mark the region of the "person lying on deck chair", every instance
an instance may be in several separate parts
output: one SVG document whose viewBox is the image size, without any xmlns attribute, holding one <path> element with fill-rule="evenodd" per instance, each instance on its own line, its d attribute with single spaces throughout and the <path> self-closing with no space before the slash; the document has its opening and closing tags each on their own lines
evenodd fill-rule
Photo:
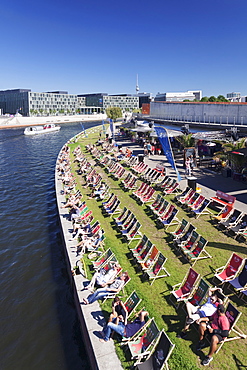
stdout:
<svg viewBox="0 0 247 370">
<path fill-rule="evenodd" d="M 217 307 L 217 311 L 209 318 L 203 318 L 199 325 L 199 342 L 196 348 L 199 352 L 204 346 L 204 341 L 203 343 L 204 336 L 207 332 L 211 336 L 210 347 L 209 353 L 202 362 L 202 366 L 207 366 L 213 359 L 212 355 L 214 354 L 217 348 L 218 343 L 224 340 L 229 334 L 230 324 L 228 319 L 225 314 L 225 309 L 222 303 Z"/>
<path fill-rule="evenodd" d="M 100 299 L 105 297 L 107 294 L 112 293 L 119 293 L 120 291 L 123 287 L 125 283 L 125 279 L 127 276 L 128 275 L 127 272 L 124 272 L 118 277 L 112 281 L 109 281 L 107 286 L 106 287 L 97 289 L 94 293 L 83 299 L 84 304 L 90 304 Z"/>
<path fill-rule="evenodd" d="M 105 287 L 112 282 L 114 282 L 113 276 L 114 277 L 115 276 L 117 271 L 119 267 L 118 264 L 114 263 L 113 263 L 111 268 L 107 271 L 103 268 L 102 267 L 99 271 L 95 272 L 89 284 L 90 285 L 87 285 L 85 289 L 92 291 L 94 290 L 95 285 L 99 286 L 103 288 Z"/>
<path fill-rule="evenodd" d="M 208 299 L 206 303 L 199 307 L 196 307 L 189 302 L 187 300 L 186 305 L 187 313 L 186 322 L 185 326 L 181 333 L 176 336 L 180 338 L 185 338 L 187 334 L 187 332 L 191 324 L 195 322 L 199 324 L 203 319 L 203 318 L 212 316 L 216 311 L 219 304 L 222 304 L 222 299 L 218 298 L 217 291 L 221 292 L 221 288 L 210 288 L 208 294 Z"/>
<path fill-rule="evenodd" d="M 145 322 L 145 318 L 148 314 L 148 312 L 146 311 L 141 311 L 138 317 L 132 322 L 131 323 L 127 323 L 127 318 L 124 320 L 123 316 L 119 316 L 119 323 L 117 324 L 110 322 L 107 325 L 103 330 L 102 334 L 103 338 L 99 340 L 103 343 L 108 342 L 110 338 L 112 331 L 116 332 L 123 337 L 128 338 L 132 337 L 135 334 L 144 326 Z"/>
<path fill-rule="evenodd" d="M 77 256 L 81 251 L 84 255 L 87 251 L 93 252 L 92 251 L 96 250 L 102 240 L 103 236 L 103 231 L 101 228 L 95 235 L 91 237 L 85 235 L 80 237 L 83 239 L 76 245 L 77 251 Z"/>
</svg>

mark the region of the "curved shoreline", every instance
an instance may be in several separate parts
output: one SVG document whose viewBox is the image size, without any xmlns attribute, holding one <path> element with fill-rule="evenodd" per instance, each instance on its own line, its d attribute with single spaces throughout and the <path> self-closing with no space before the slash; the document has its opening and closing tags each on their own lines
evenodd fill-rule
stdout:
<svg viewBox="0 0 247 370">
<path fill-rule="evenodd" d="M 116 353 L 113 341 L 108 341 L 110 342 L 102 346 L 96 333 L 102 330 L 102 325 L 106 323 L 99 304 L 97 301 L 89 306 L 82 305 L 83 298 L 87 298 L 88 292 L 83 290 L 83 283 L 89 281 L 81 274 L 72 276 L 71 270 L 73 270 L 73 266 L 79 266 L 80 270 L 84 270 L 80 260 L 80 256 L 76 256 L 75 250 L 73 247 L 73 242 L 69 240 L 71 237 L 71 223 L 67 218 L 68 211 L 60 206 L 64 203 L 65 198 L 63 194 L 63 186 L 57 170 L 57 166 L 56 164 L 55 175 L 55 185 L 57 201 L 57 206 L 59 215 L 61 232 L 63 241 L 63 246 L 65 251 L 68 273 L 70 277 L 71 287 L 73 291 L 74 300 L 81 327 L 82 334 L 92 370 L 104 370 L 108 368 L 116 370 L 122 370 L 123 368 L 119 359 Z M 62 147 L 57 159 L 58 159 L 63 148 Z"/>
</svg>

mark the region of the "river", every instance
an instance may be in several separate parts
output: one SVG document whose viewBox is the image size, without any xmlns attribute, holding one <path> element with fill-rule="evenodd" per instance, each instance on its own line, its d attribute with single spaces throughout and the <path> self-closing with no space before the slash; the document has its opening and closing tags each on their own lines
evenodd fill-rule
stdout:
<svg viewBox="0 0 247 370">
<path fill-rule="evenodd" d="M 12 129 L 0 130 L 0 162 L 1 166 L 0 179 L 1 196 L 0 201 L 1 236 L 0 247 L 1 263 L 0 267 L 1 279 L 1 301 L 0 305 L 1 325 L 0 370 L 43 370 L 88 369 L 89 367 L 70 288 L 59 228 L 54 183 L 54 170 L 57 156 L 61 148 L 67 140 L 82 130 L 80 123 L 62 124 L 60 132 L 52 133 L 30 137 L 23 135 L 23 129 Z M 85 129 L 97 123 L 84 123 Z"/>
</svg>

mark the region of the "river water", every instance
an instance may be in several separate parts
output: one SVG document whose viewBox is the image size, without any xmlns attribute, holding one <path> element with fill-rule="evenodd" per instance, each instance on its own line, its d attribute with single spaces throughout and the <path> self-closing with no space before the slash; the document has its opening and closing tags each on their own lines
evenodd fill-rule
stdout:
<svg viewBox="0 0 247 370">
<path fill-rule="evenodd" d="M 43 370 L 88 369 L 89 367 L 80 331 L 69 283 L 63 249 L 60 236 L 54 184 L 54 169 L 58 153 L 63 145 L 73 136 L 82 130 L 79 122 L 71 124 L 62 124 L 60 132 L 31 137 L 23 135 L 23 129 L 12 129 L 0 130 L 0 187 L 1 191 L 0 204 L 1 233 L 0 244 L 0 252 L 1 260 L 0 267 L 1 281 L 0 320 L 1 324 L 0 353 L 0 370 Z M 85 129 L 97 123 L 84 123 Z"/>
</svg>

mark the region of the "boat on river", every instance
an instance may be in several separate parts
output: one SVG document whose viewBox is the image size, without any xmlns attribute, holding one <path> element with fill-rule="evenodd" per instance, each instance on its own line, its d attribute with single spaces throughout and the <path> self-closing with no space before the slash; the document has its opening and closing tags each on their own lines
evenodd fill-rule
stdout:
<svg viewBox="0 0 247 370">
<path fill-rule="evenodd" d="M 51 124 L 47 124 L 43 126 L 34 126 L 26 127 L 24 131 L 24 134 L 27 135 L 35 135 L 47 133 L 52 132 L 59 131 L 61 127 L 52 123 Z"/>
</svg>

